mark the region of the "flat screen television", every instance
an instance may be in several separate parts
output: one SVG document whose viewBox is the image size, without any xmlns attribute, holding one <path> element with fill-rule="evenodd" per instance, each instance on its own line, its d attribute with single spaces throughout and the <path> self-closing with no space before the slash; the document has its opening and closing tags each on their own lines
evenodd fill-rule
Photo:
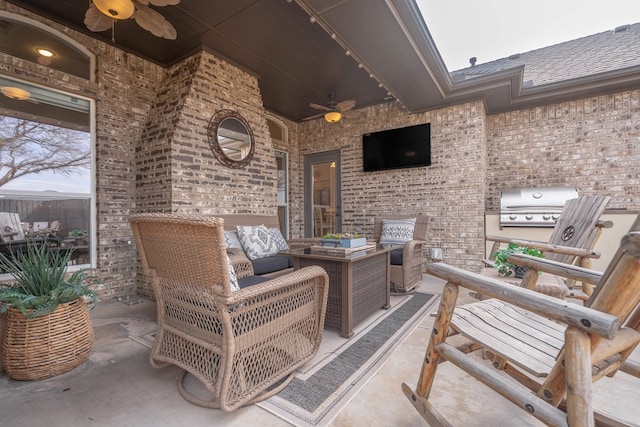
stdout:
<svg viewBox="0 0 640 427">
<path fill-rule="evenodd" d="M 430 133 L 430 123 L 399 128 L 364 134 L 362 139 L 363 145 L 363 168 L 364 172 L 392 169 L 431 166 Z"/>
</svg>

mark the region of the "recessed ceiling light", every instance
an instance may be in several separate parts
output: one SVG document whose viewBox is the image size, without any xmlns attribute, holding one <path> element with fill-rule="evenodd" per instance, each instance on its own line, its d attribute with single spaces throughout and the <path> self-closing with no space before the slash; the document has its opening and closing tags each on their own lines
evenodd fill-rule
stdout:
<svg viewBox="0 0 640 427">
<path fill-rule="evenodd" d="M 35 48 L 36 52 L 41 56 L 49 58 L 55 56 L 55 53 L 52 51 L 48 49 L 44 48 Z"/>
</svg>

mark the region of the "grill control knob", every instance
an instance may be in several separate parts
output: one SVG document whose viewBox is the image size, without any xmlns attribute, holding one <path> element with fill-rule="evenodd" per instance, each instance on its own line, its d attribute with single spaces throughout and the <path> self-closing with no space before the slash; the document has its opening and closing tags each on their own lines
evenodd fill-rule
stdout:
<svg viewBox="0 0 640 427">
<path fill-rule="evenodd" d="M 517 216 L 513 214 L 509 216 L 509 219 L 512 220 L 516 220 L 517 218 Z"/>
<path fill-rule="evenodd" d="M 552 219 L 555 220 L 557 220 L 559 217 L 559 215 L 552 215 Z"/>
<path fill-rule="evenodd" d="M 551 219 L 550 215 L 544 215 L 541 217 L 545 220 L 549 220 Z"/>
<path fill-rule="evenodd" d="M 533 193 L 532 197 L 533 196 L 536 199 L 538 199 L 542 197 L 542 194 L 540 193 Z"/>
<path fill-rule="evenodd" d="M 527 215 L 524 217 L 528 220 L 532 220 L 533 219 L 533 215 L 528 214 L 529 215 Z"/>
</svg>

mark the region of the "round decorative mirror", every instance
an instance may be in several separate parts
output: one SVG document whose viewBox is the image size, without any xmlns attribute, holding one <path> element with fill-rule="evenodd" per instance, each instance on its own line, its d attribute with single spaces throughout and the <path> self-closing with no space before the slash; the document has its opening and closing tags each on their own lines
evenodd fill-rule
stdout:
<svg viewBox="0 0 640 427">
<path fill-rule="evenodd" d="M 212 150 L 217 159 L 224 165 L 231 168 L 241 168 L 247 165 L 251 160 L 255 150 L 254 137 L 248 122 L 237 112 L 230 110 L 220 110 L 213 115 L 211 119 L 207 130 L 209 143 Z"/>
</svg>

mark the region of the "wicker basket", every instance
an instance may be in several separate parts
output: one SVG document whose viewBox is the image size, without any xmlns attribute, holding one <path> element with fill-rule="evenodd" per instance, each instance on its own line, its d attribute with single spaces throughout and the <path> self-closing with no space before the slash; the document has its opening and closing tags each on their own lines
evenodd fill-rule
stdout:
<svg viewBox="0 0 640 427">
<path fill-rule="evenodd" d="M 30 318 L 26 318 L 19 310 L 11 308 L 7 311 L 4 339 L 2 345 L 2 365 L 9 376 L 16 380 L 37 380 L 52 377 L 71 370 L 81 364 L 90 355 L 93 342 L 93 331 L 88 312 L 83 299 L 77 300 L 59 305 L 54 312 L 47 315 Z"/>
</svg>

